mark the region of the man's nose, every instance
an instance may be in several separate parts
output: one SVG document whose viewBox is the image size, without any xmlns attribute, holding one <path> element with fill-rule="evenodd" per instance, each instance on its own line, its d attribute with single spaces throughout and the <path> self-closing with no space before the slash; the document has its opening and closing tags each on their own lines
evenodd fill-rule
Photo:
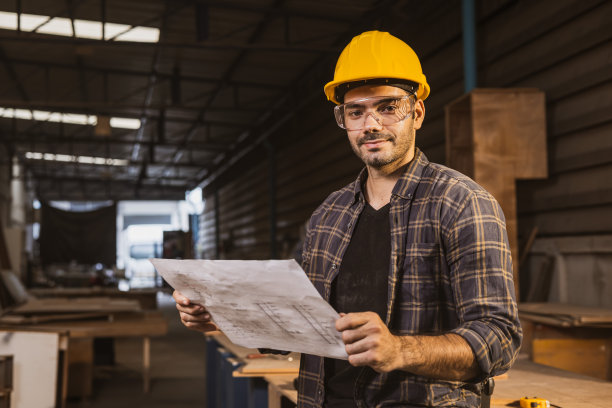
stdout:
<svg viewBox="0 0 612 408">
<path fill-rule="evenodd" d="M 367 112 L 364 121 L 363 129 L 366 130 L 378 129 L 382 129 L 381 119 L 373 112 Z"/>
</svg>

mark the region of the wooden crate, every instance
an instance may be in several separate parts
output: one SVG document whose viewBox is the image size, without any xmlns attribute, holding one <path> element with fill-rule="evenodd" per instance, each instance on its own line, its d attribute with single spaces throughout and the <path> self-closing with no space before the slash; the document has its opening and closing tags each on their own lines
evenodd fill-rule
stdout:
<svg viewBox="0 0 612 408">
<path fill-rule="evenodd" d="M 547 163 L 545 100 L 544 92 L 534 89 L 476 89 L 445 106 L 446 128 L 446 164 L 472 178 L 492 194 L 500 204 L 505 214 L 509 239 L 514 265 L 514 280 L 518 298 L 518 231 L 516 209 L 516 192 L 515 179 L 546 178 L 548 174 Z"/>
</svg>

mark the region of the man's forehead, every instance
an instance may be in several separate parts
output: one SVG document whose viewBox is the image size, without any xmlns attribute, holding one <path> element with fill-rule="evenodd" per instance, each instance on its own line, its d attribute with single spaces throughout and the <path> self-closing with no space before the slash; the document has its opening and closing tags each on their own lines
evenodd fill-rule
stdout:
<svg viewBox="0 0 612 408">
<path fill-rule="evenodd" d="M 347 92 L 344 97 L 344 102 L 346 103 L 360 99 L 372 97 L 383 96 L 403 96 L 409 94 L 404 90 L 397 87 L 386 85 L 365 85 L 352 89 Z"/>
</svg>

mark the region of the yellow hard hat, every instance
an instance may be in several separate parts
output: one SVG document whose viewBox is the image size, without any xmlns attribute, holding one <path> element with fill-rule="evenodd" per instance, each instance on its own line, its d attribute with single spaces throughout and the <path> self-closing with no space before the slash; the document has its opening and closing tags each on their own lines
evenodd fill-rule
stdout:
<svg viewBox="0 0 612 408">
<path fill-rule="evenodd" d="M 386 32 L 374 31 L 369 31 L 356 36 L 343 50 L 337 62 L 333 80 L 324 86 L 324 91 L 328 99 L 339 105 L 336 95 L 336 90 L 338 86 L 345 84 L 364 81 L 381 79 L 392 85 L 394 79 L 401 81 L 410 81 L 418 84 L 417 97 L 422 100 L 426 99 L 430 92 L 430 88 L 423 73 L 418 57 L 411 47 L 401 40 Z"/>
</svg>

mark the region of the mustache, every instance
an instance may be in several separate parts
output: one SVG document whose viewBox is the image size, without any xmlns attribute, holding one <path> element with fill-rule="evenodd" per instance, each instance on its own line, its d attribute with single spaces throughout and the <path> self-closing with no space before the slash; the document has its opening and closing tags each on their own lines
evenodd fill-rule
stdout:
<svg viewBox="0 0 612 408">
<path fill-rule="evenodd" d="M 391 134 L 387 133 L 367 133 L 357 141 L 359 145 L 375 140 L 387 140 L 394 141 L 395 137 Z"/>
</svg>

